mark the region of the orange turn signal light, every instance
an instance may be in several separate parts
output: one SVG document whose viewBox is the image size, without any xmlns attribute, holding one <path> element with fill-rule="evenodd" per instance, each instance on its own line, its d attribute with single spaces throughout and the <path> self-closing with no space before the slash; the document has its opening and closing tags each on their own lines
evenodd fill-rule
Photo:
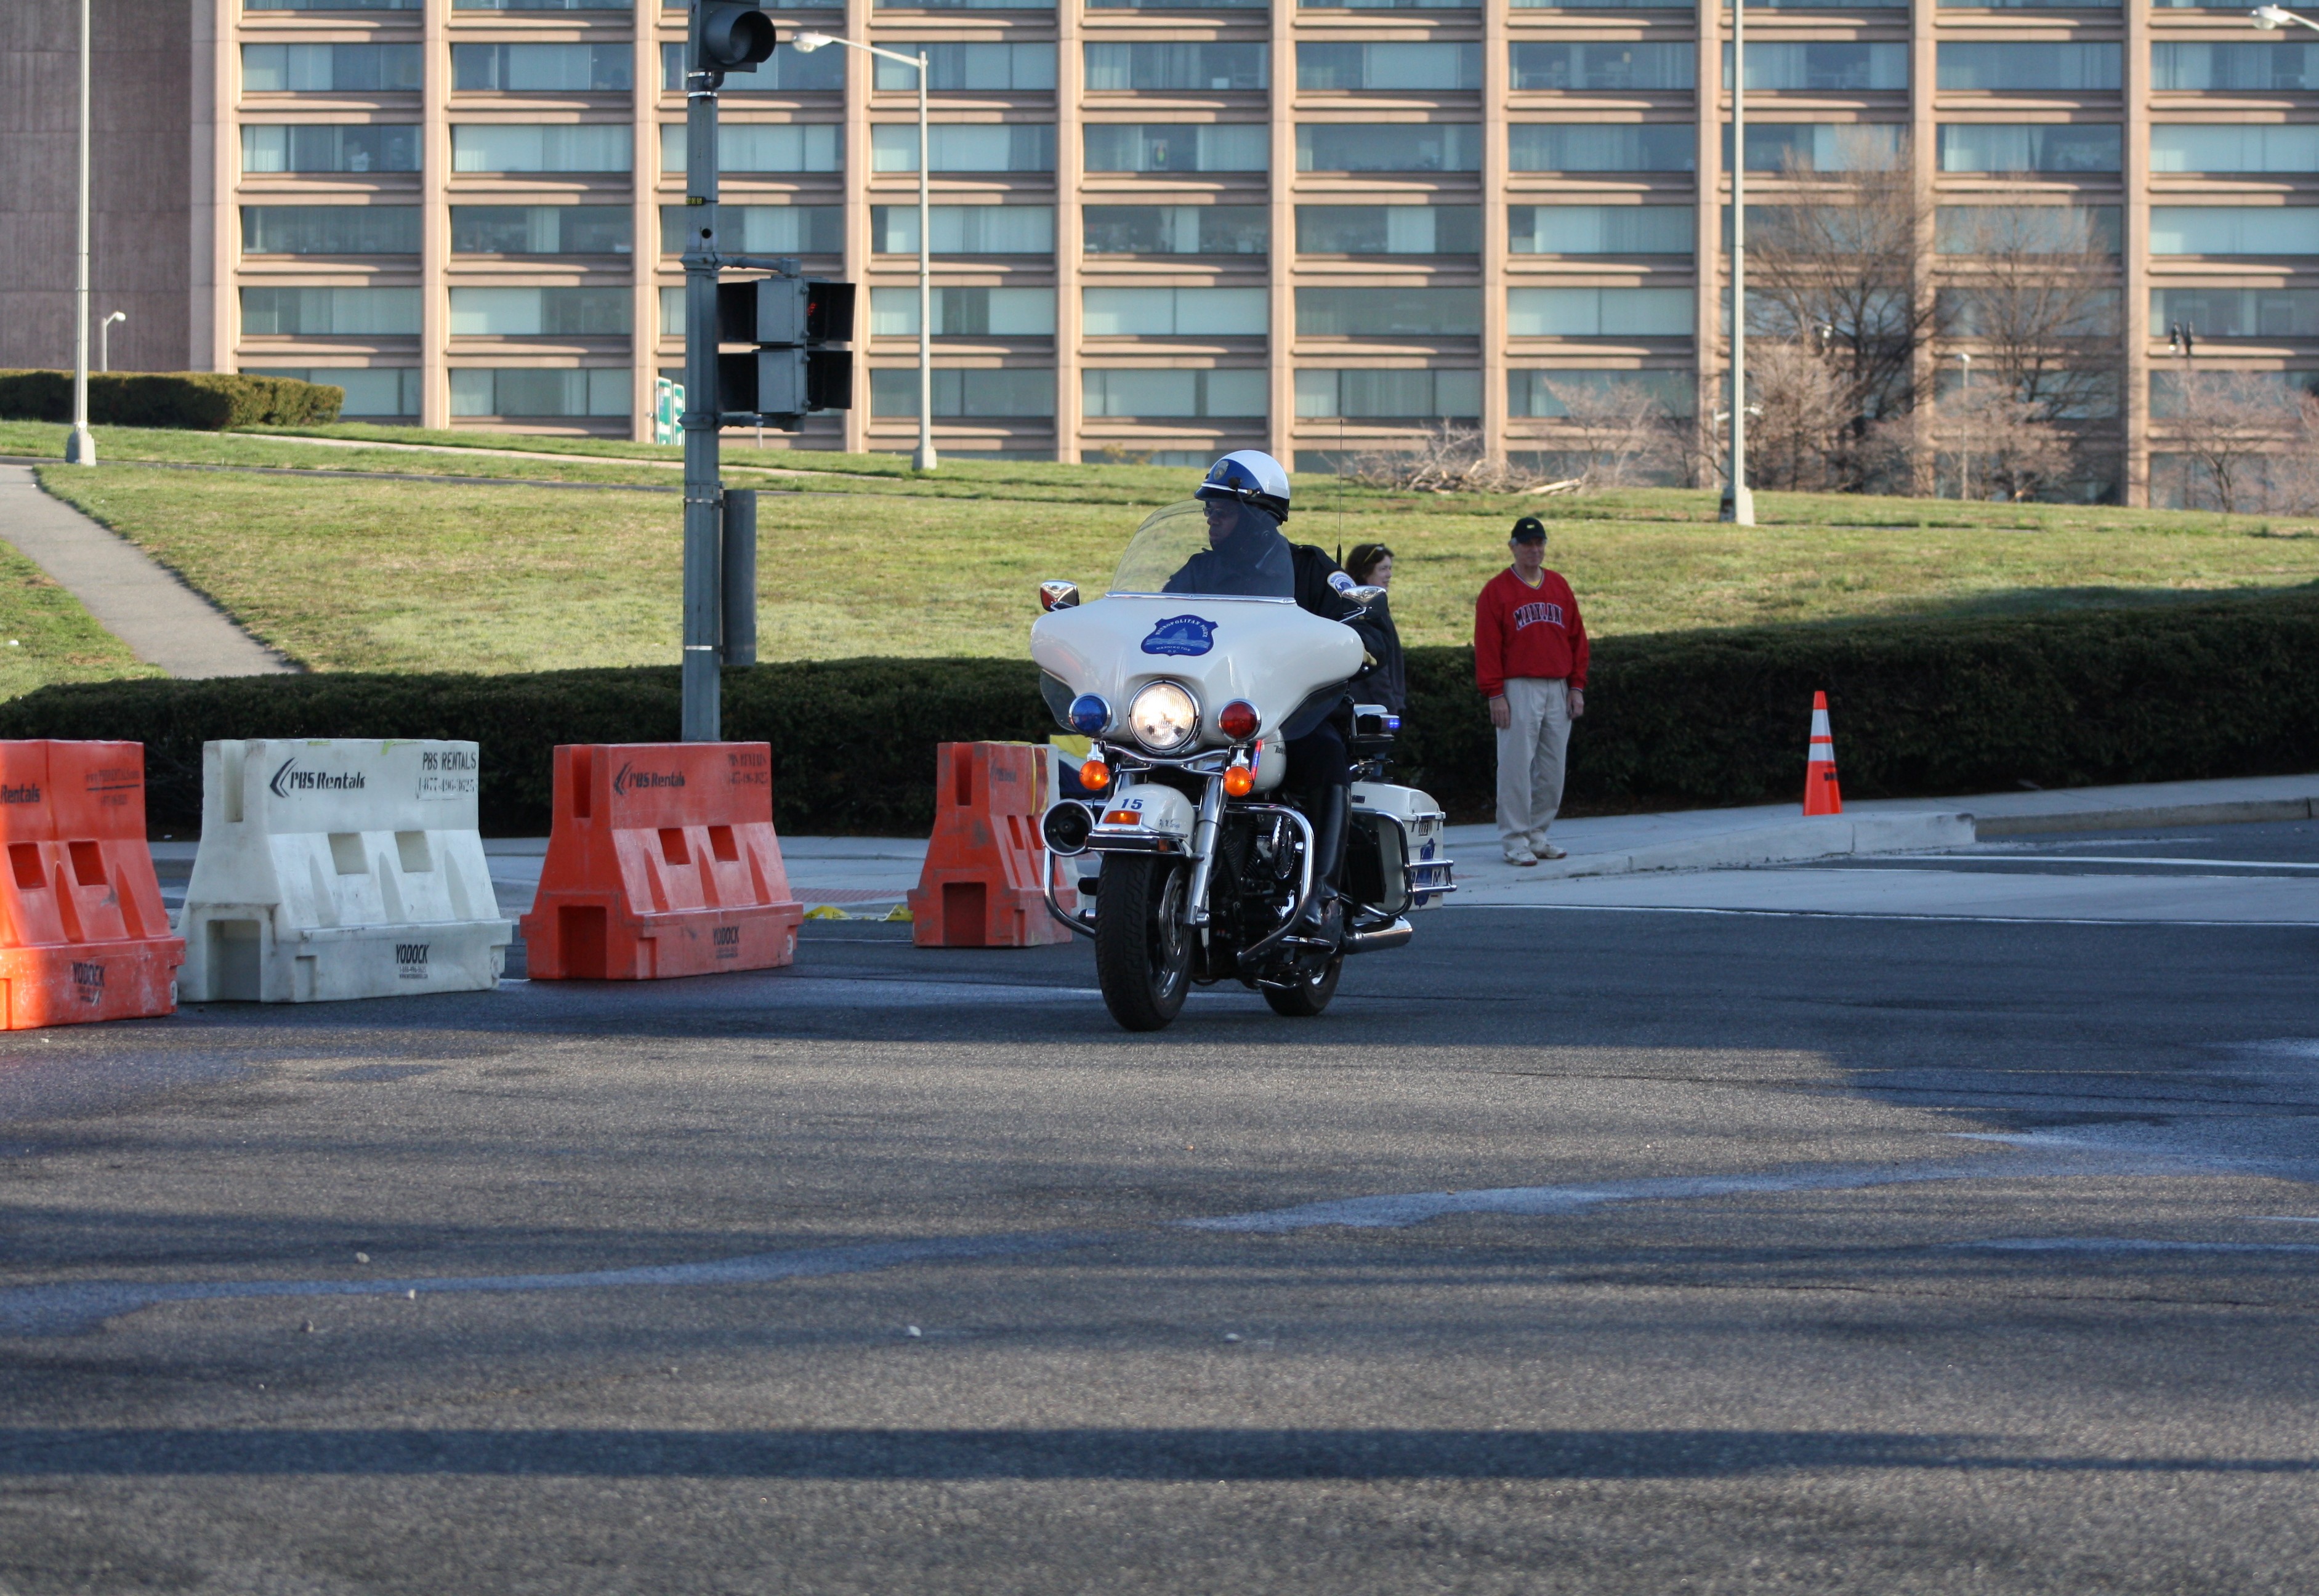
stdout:
<svg viewBox="0 0 2319 1596">
<path fill-rule="evenodd" d="M 1078 779 L 1082 786 L 1088 790 L 1100 790 L 1107 785 L 1110 780 L 1110 773 L 1106 766 L 1093 757 L 1080 763 Z"/>
<path fill-rule="evenodd" d="M 1245 764 L 1236 764 L 1228 768 L 1223 774 L 1223 787 L 1228 795 L 1234 798 L 1245 797 L 1252 790 L 1254 783 L 1254 771 Z"/>
</svg>

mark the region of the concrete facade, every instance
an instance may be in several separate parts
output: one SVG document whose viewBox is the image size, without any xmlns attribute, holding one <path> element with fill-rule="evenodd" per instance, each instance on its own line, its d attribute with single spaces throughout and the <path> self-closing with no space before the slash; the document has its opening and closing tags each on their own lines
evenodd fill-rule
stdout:
<svg viewBox="0 0 2319 1596">
<path fill-rule="evenodd" d="M 1496 451 L 1552 453 L 1559 428 L 1539 373 L 1643 376 L 1685 405 L 1719 380 L 1726 11 L 1510 5 L 898 6 L 779 10 L 781 23 L 934 54 L 937 429 L 945 452 L 1189 462 L 1256 445 L 1310 469 L 1349 451 L 1411 445 L 1448 416 Z M 540 0 L 375 0 L 328 11 L 303 0 L 98 0 L 185 43 L 176 67 L 141 52 L 99 99 L 99 125 L 139 148 L 100 158 L 98 278 L 133 318 L 116 364 L 363 374 L 348 410 L 429 424 L 649 437 L 653 375 L 682 364 L 662 307 L 681 279 L 660 230 L 683 194 L 661 149 L 684 104 L 663 68 L 685 13 Z M 1831 147 L 1845 127 L 1890 130 L 1936 207 L 2089 205 L 2121 241 L 2121 413 L 2089 421 L 2118 441 L 2122 495 L 2142 501 L 2165 429 L 2149 412 L 2171 323 L 2197 326 L 2200 364 L 2319 381 L 2319 34 L 2257 32 L 2238 8 L 1917 5 L 1751 6 L 1751 149 Z M 784 49 L 777 71 L 727 84 L 726 204 L 752 207 L 750 240 L 864 286 L 855 409 L 776 443 L 903 450 L 914 440 L 915 96 L 909 75 L 836 49 L 801 58 Z M 69 278 L 70 0 L 20 0 L 6 22 L 7 116 L 40 157 L 9 163 L 8 363 L 57 364 L 69 322 L 54 292 L 16 286 Z M 332 232 L 339 207 L 410 207 L 391 233 Z M 180 211 L 123 208 L 128 192 L 184 194 Z M 1750 203 L 1777 203 L 1780 179 L 1753 173 Z"/>
</svg>

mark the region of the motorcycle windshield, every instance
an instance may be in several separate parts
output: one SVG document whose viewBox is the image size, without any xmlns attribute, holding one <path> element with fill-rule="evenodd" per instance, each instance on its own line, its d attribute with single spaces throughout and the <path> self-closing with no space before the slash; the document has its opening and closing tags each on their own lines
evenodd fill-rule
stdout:
<svg viewBox="0 0 2319 1596">
<path fill-rule="evenodd" d="M 1295 580 L 1291 547 L 1271 518 L 1231 500 L 1188 500 L 1160 509 L 1146 518 L 1131 541 L 1108 591 L 1114 595 L 1163 595 L 1253 598 L 1294 601 Z"/>
</svg>

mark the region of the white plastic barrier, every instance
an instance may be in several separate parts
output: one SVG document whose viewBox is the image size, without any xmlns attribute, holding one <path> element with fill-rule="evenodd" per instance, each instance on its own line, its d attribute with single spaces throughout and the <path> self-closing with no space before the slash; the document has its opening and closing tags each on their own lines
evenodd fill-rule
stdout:
<svg viewBox="0 0 2319 1596">
<path fill-rule="evenodd" d="M 336 740 L 226 740 L 204 744 L 203 833 L 177 931 L 187 942 L 179 990 L 184 1000 L 318 1001 L 495 988 L 514 928 L 501 916 L 477 827 L 478 759 L 473 742 Z"/>
</svg>

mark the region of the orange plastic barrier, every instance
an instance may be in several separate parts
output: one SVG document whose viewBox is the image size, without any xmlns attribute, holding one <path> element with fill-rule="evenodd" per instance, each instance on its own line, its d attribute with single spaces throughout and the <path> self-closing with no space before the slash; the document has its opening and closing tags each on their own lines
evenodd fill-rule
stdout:
<svg viewBox="0 0 2319 1596">
<path fill-rule="evenodd" d="M 919 886 L 908 897 L 915 944 L 921 947 L 1024 947 L 1069 941 L 1072 933 L 1050 916 L 1043 899 L 1043 874 L 1048 861 L 1039 824 L 1049 801 L 1050 753 L 1044 745 L 999 743 L 943 744 L 938 747 L 935 823 Z M 1077 891 L 1061 887 L 1057 898 L 1068 913 L 1076 910 Z"/>
<path fill-rule="evenodd" d="M 1803 813 L 1807 816 L 1841 814 L 1842 804 L 1825 691 L 1818 691 L 1815 696 L 1808 753 Z"/>
<path fill-rule="evenodd" d="M 533 979 L 653 979 L 781 966 L 791 962 L 804 907 L 791 897 L 773 821 L 768 744 L 561 744 L 555 751 L 552 834 L 533 910 L 520 923 Z"/>
<path fill-rule="evenodd" d="M 135 742 L 19 741 L 0 743 L 0 838 L 7 852 L 7 868 L 0 872 L 0 1026 L 10 1030 L 172 1014 L 176 1008 L 176 972 L 184 960 L 185 943 L 169 931 L 145 833 L 143 747 Z"/>
</svg>

